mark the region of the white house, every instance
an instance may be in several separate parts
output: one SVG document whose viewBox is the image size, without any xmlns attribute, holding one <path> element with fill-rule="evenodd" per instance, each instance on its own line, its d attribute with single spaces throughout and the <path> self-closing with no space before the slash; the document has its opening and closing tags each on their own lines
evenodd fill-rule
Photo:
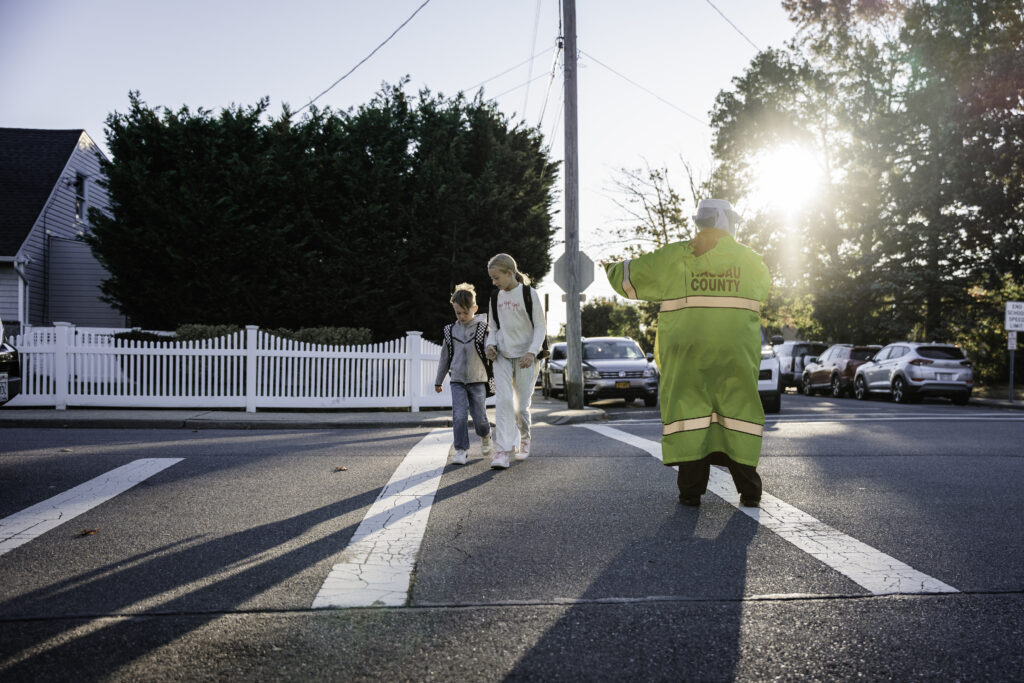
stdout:
<svg viewBox="0 0 1024 683">
<path fill-rule="evenodd" d="M 109 276 L 80 237 L 89 231 L 88 212 L 90 207 L 108 211 L 108 196 L 99 183 L 102 152 L 84 130 L 55 130 L 0 128 L 0 314 L 9 335 L 26 325 L 46 325 L 59 321 L 94 327 L 126 327 L 126 318 L 100 299 L 100 283 Z"/>
</svg>

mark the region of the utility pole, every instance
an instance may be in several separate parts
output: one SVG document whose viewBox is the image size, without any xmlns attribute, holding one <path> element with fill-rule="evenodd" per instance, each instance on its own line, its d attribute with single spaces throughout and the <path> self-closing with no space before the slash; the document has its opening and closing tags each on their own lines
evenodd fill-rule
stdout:
<svg viewBox="0 0 1024 683">
<path fill-rule="evenodd" d="M 566 334 L 567 360 L 564 373 L 566 397 L 569 409 L 583 409 L 583 391 L 579 274 L 579 224 L 577 112 L 577 54 L 575 0 L 563 0 L 564 51 L 564 125 L 565 214 L 565 254 L 567 275 L 566 300 Z"/>
</svg>

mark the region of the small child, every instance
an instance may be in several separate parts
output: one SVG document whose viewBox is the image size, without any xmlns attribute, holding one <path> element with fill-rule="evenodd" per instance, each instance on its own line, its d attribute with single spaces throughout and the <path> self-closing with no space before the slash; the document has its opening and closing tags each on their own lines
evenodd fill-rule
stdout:
<svg viewBox="0 0 1024 683">
<path fill-rule="evenodd" d="M 445 326 L 441 355 L 435 382 L 435 392 L 441 392 L 445 376 L 450 372 L 451 378 L 450 384 L 452 396 L 454 447 L 453 464 L 466 465 L 469 446 L 468 422 L 467 413 L 471 415 L 477 435 L 481 437 L 481 452 L 484 457 L 491 454 L 490 424 L 487 417 L 485 403 L 489 374 L 484 359 L 484 343 L 487 332 L 487 322 L 485 317 L 475 315 L 478 309 L 474 285 L 467 283 L 458 284 L 450 300 L 458 321 Z"/>
<path fill-rule="evenodd" d="M 531 436 L 531 404 L 539 366 L 537 355 L 541 352 L 546 336 L 546 325 L 543 308 L 537 291 L 530 287 L 530 277 L 519 271 L 515 260 L 508 254 L 500 253 L 492 257 L 488 264 L 488 274 L 497 289 L 490 302 L 489 332 L 486 344 L 486 354 L 493 362 L 496 393 L 496 435 L 497 451 L 490 466 L 495 469 L 508 469 L 512 455 L 517 460 L 524 460 L 530 456 Z"/>
</svg>

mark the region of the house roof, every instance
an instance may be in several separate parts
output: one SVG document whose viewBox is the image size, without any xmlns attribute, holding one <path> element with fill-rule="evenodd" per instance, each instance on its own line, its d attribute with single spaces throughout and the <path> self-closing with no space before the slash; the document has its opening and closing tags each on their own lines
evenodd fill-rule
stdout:
<svg viewBox="0 0 1024 683">
<path fill-rule="evenodd" d="M 77 145 L 84 130 L 59 130 L 0 128 L 0 256 L 14 256 L 25 240 L 43 209 L 48 198 Z"/>
</svg>

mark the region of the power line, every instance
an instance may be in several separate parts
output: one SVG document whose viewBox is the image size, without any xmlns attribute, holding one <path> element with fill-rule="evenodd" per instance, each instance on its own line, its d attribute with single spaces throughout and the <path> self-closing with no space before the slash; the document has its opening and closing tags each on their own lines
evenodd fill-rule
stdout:
<svg viewBox="0 0 1024 683">
<path fill-rule="evenodd" d="M 564 45 L 562 38 L 559 38 L 551 69 L 551 78 L 548 85 L 542 105 L 538 121 L 538 128 L 542 125 L 545 112 L 552 86 L 556 80 L 557 74 L 558 60 Z M 525 110 L 524 117 L 525 119 Z"/>
<path fill-rule="evenodd" d="M 548 76 L 545 73 L 533 78 L 529 81 L 520 84 L 501 93 L 494 95 L 489 98 L 493 100 L 515 91 L 528 85 L 531 83 L 544 78 Z"/>
<path fill-rule="evenodd" d="M 461 90 L 461 92 L 470 92 L 524 65 L 535 60 L 539 57 L 550 52 L 551 48 L 549 48 L 535 54 L 526 60 L 515 65 L 469 88 Z M 523 86 L 521 85 L 513 89 L 516 89 Z"/>
<path fill-rule="evenodd" d="M 709 126 L 706 121 L 686 111 L 647 88 L 629 78 L 580 49 L 579 53 L 638 88 L 651 95 L 660 101 L 700 124 L 705 126 Z"/>
<path fill-rule="evenodd" d="M 531 53 L 535 50 L 537 37 L 539 28 L 540 14 L 542 0 L 537 0 L 534 25 L 531 46 Z M 524 97 L 523 107 L 522 109 L 524 119 L 525 117 L 527 108 L 529 93 L 529 88 L 527 87 Z M 529 80 L 532 78 L 532 72 L 533 60 L 530 60 L 530 64 L 527 75 Z"/>
<path fill-rule="evenodd" d="M 404 27 L 431 1 L 425 0 L 420 6 L 379 45 L 364 58 L 353 67 L 330 86 L 297 110 L 295 113 L 301 112 L 305 108 L 310 106 L 317 100 L 336 86 L 372 57 L 372 56 L 386 44 Z"/>
<path fill-rule="evenodd" d="M 759 52 L 762 50 L 745 34 L 716 6 L 709 0 L 705 1 L 734 29 L 749 43 Z"/>
</svg>

